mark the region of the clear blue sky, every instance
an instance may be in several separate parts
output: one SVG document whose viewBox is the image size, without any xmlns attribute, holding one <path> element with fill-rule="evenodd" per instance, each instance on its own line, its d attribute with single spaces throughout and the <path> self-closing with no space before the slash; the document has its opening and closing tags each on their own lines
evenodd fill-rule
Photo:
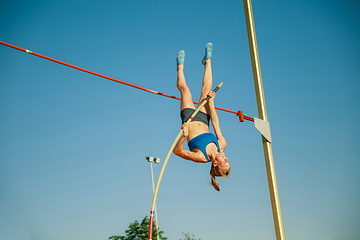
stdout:
<svg viewBox="0 0 360 240">
<path fill-rule="evenodd" d="M 0 239 L 35 240 L 104 240 L 113 235 L 123 235 L 129 224 L 149 214 L 152 197 L 150 166 L 144 157 L 150 155 L 163 159 L 180 129 L 179 101 L 151 94 L 48 61 L 1 45 L 0 54 Z M 360 85 L 360 2 L 355 0 L 331 1 L 320 0 L 266 1 L 252 1 L 267 110 L 271 128 L 276 172 L 286 238 L 293 240 L 360 240 L 360 153 L 359 149 Z M 224 82 L 215 99 L 216 106 L 236 111 L 242 110 L 249 116 L 258 117 L 242 1 L 0 1 L 0 40 L 97 72 L 161 92 L 177 96 L 175 55 L 181 49 L 186 51 L 185 74 L 195 101 L 199 97 L 203 68 L 201 60 L 206 42 L 213 42 L 213 85 Z M 234 114 L 219 112 L 221 127 L 229 145 L 226 151 L 232 166 L 231 178 L 220 182 L 221 192 L 215 192 L 209 183 L 209 165 L 192 163 L 172 155 L 166 169 L 157 200 L 159 225 L 169 239 L 180 239 L 184 231 L 204 240 L 275 239 L 268 185 L 260 135 L 250 122 L 240 123 Z M 155 165 L 154 172 L 158 176 L 161 165 Z"/>
</svg>

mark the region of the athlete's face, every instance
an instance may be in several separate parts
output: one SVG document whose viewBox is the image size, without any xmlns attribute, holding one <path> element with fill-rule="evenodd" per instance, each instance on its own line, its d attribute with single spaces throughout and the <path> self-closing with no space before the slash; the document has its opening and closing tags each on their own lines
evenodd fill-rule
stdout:
<svg viewBox="0 0 360 240">
<path fill-rule="evenodd" d="M 224 171 L 228 171 L 230 168 L 230 164 L 228 160 L 228 159 L 223 152 L 221 153 L 220 153 L 215 157 L 216 165 Z"/>
</svg>

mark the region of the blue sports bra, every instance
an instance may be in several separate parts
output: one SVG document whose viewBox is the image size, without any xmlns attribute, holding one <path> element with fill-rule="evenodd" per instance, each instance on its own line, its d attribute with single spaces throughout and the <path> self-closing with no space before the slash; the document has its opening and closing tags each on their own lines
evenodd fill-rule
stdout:
<svg viewBox="0 0 360 240">
<path fill-rule="evenodd" d="M 198 149 L 203 153 L 209 163 L 210 161 L 210 160 L 206 152 L 206 146 L 210 143 L 214 142 L 216 145 L 218 149 L 218 152 L 220 152 L 220 149 L 219 144 L 217 138 L 214 134 L 210 133 L 203 133 L 190 140 L 188 143 L 188 148 L 189 146 L 190 151 L 196 148 L 197 149 Z"/>
</svg>

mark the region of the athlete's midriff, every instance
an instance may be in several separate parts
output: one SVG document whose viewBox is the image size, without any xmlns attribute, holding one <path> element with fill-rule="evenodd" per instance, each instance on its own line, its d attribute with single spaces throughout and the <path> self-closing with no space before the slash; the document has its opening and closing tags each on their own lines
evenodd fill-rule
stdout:
<svg viewBox="0 0 360 240">
<path fill-rule="evenodd" d="M 188 142 L 195 137 L 203 133 L 205 133 L 209 132 L 209 127 L 205 124 L 201 122 L 197 121 L 193 121 L 188 124 L 189 130 L 189 134 L 187 138 L 187 140 Z"/>
</svg>

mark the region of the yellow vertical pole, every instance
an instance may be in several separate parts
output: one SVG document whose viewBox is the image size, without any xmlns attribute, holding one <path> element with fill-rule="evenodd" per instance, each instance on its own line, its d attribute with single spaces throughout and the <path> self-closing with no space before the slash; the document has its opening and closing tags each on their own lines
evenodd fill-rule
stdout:
<svg viewBox="0 0 360 240">
<path fill-rule="evenodd" d="M 267 121 L 267 117 L 264 94 L 261 73 L 258 53 L 255 30 L 251 1 L 252 0 L 243 0 L 244 6 L 247 29 L 249 44 L 252 66 L 254 81 L 259 117 L 261 119 Z M 276 178 L 273 156 L 271 143 L 267 141 L 263 136 L 262 138 L 263 146 L 266 165 L 269 188 L 274 222 L 275 231 L 277 240 L 285 240 L 284 228 L 283 225 L 281 211 Z"/>
</svg>

